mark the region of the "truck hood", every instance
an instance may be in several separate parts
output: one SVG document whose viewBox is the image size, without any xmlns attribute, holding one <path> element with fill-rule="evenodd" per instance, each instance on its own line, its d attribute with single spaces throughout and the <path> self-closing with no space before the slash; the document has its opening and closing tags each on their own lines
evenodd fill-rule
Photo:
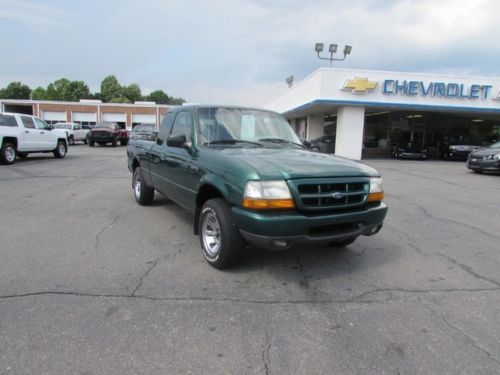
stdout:
<svg viewBox="0 0 500 375">
<path fill-rule="evenodd" d="M 238 159 L 254 168 L 263 179 L 287 179 L 321 177 L 338 177 L 379 176 L 379 173 L 374 169 L 362 163 L 341 157 L 303 150 L 277 147 L 278 148 L 225 148 L 220 151 L 232 158 Z"/>
</svg>

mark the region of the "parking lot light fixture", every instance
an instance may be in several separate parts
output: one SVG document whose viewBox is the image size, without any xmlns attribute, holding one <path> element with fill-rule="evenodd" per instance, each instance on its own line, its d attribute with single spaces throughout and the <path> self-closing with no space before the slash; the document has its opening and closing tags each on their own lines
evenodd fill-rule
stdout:
<svg viewBox="0 0 500 375">
<path fill-rule="evenodd" d="M 319 54 L 323 51 L 324 47 L 324 43 L 316 43 L 315 46 L 315 50 L 317 54 L 317 57 L 322 60 L 326 60 L 330 61 L 330 67 L 333 61 L 340 61 L 345 60 L 347 55 L 351 53 L 353 47 L 349 45 L 345 45 L 343 51 L 343 55 L 345 55 L 341 58 L 334 58 L 334 54 L 337 52 L 338 46 L 337 44 L 331 44 L 330 43 L 328 52 L 330 53 L 330 57 L 323 57 Z"/>
</svg>

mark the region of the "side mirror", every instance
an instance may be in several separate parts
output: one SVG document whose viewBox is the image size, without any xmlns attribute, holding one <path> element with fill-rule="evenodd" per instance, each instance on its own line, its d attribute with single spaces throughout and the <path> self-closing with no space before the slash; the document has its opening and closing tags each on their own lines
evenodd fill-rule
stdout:
<svg viewBox="0 0 500 375">
<path fill-rule="evenodd" d="M 187 140 L 185 135 L 180 135 L 176 136 L 169 136 L 167 139 L 167 146 L 171 147 L 175 147 L 182 148 L 189 147 Z"/>
</svg>

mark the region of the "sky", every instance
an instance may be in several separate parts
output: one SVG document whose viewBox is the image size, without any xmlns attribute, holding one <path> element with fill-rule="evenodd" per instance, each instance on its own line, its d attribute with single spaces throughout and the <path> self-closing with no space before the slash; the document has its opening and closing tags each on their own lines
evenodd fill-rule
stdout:
<svg viewBox="0 0 500 375">
<path fill-rule="evenodd" d="M 321 67 L 328 67 L 330 62 L 317 59 L 314 47 L 316 42 L 339 44 L 340 51 L 346 43 L 353 46 L 352 52 L 345 61 L 333 62 L 333 68 L 364 69 L 453 74 L 499 77 L 500 73 L 500 27 L 498 21 L 500 2 L 495 0 L 351 0 L 347 1 L 327 0 L 247 0 L 218 1 L 120 0 L 0 0 L 0 88 L 13 81 L 20 81 L 32 87 L 44 86 L 62 77 L 86 82 L 93 92 L 100 90 L 100 83 L 105 76 L 114 74 L 122 84 L 138 83 L 144 94 L 156 89 L 164 90 L 170 96 L 181 97 L 190 102 L 264 106 L 287 90 L 286 77 L 293 75 L 296 83 Z"/>
</svg>

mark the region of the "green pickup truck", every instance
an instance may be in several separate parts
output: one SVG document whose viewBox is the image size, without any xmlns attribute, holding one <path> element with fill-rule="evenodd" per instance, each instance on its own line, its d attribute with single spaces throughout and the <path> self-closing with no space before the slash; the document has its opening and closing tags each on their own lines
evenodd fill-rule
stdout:
<svg viewBox="0 0 500 375">
<path fill-rule="evenodd" d="M 156 190 L 192 213 L 194 217 L 194 234 L 199 236 L 204 256 L 212 266 L 220 269 L 234 265 L 240 260 L 246 243 L 264 248 L 278 250 L 308 244 L 339 247 L 348 245 L 361 235 L 374 235 L 380 230 L 388 209 L 383 200 L 382 178 L 376 170 L 359 162 L 310 151 L 300 141 L 284 117 L 271 111 L 249 108 L 223 106 L 190 105 L 173 108 L 165 115 L 155 141 L 138 139 L 129 141 L 127 152 L 129 170 L 133 173 L 132 188 L 136 202 L 144 206 L 153 201 Z"/>
</svg>

